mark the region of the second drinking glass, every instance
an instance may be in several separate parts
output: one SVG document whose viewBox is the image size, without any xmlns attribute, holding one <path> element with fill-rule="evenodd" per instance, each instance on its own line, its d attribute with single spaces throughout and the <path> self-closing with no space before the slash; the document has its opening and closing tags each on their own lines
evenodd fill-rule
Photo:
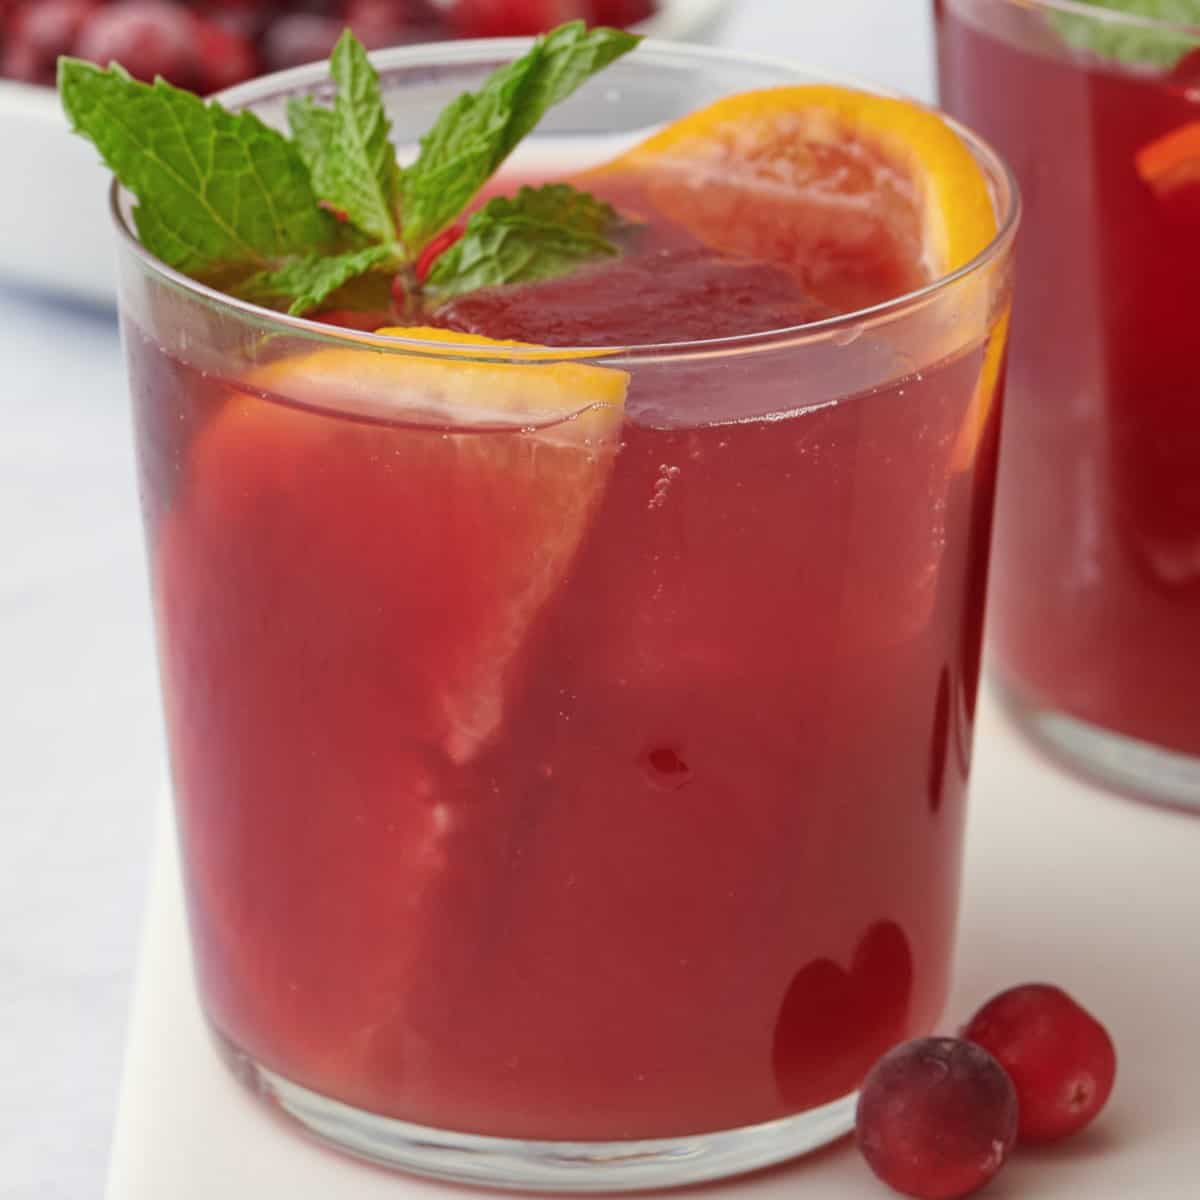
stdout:
<svg viewBox="0 0 1200 1200">
<path fill-rule="evenodd" d="M 1120 6 L 1055 0 L 946 0 L 938 5 L 941 93 L 948 110 L 980 129 L 1012 163 L 1025 199 L 1026 219 L 1019 256 L 1020 299 L 1015 312 L 989 623 L 991 655 L 1000 685 L 1023 725 L 1072 764 L 1137 794 L 1200 808 L 1200 367 L 1196 349 L 1200 293 L 1200 27 L 1178 26 L 1119 11 Z"/>
</svg>

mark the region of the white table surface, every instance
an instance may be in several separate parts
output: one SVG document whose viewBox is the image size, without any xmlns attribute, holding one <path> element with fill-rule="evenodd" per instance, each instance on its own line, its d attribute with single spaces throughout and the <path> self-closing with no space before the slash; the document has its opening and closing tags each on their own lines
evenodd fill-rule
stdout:
<svg viewBox="0 0 1200 1200">
<path fill-rule="evenodd" d="M 79 1200 L 100 1194 L 116 1100 L 129 991 L 143 901 L 152 803 L 161 790 L 161 744 L 123 372 L 112 314 L 73 309 L 0 290 L 0 696 L 0 1196 L 7 1200 Z"/>
<path fill-rule="evenodd" d="M 112 315 L 8 289 L 0 282 L 0 528 L 3 562 L 0 572 L 0 1200 L 81 1200 L 101 1193 L 109 1151 L 151 840 L 152 809 L 163 778 L 163 753 L 122 369 Z M 932 83 L 927 0 L 737 0 L 723 42 L 928 96 Z M 132 1163 L 176 1163 L 166 1133 L 175 1123 L 146 1128 L 137 1072 L 157 1011 L 151 988 L 170 919 L 161 888 L 151 920 L 110 1195 L 182 1197 L 186 1181 L 159 1176 L 156 1193 L 132 1191 L 141 1179 Z M 176 1095 L 242 1113 L 240 1098 L 204 1090 L 222 1082 L 178 1076 Z M 240 1194 L 288 1197 L 286 1187 L 260 1186 Z M 21 237 L 20 228 L 0 228 L 0 264 L 5 240 Z M 180 944 L 174 945 L 176 974 L 160 977 L 177 987 Z M 314 1179 L 333 1168 L 321 1158 Z M 96 245 L 95 255 L 109 257 L 110 246 Z"/>
</svg>

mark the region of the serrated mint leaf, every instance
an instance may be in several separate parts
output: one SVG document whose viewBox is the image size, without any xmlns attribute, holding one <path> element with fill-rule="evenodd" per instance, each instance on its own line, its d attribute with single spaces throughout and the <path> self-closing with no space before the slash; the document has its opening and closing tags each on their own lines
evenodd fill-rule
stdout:
<svg viewBox="0 0 1200 1200">
<path fill-rule="evenodd" d="M 546 224 L 564 226 L 574 232 L 582 234 L 606 234 L 620 222 L 616 210 L 608 203 L 586 192 L 581 191 L 566 183 L 551 183 L 537 188 L 525 186 L 512 198 L 497 197 L 485 207 L 493 217 L 523 216 Z"/>
<path fill-rule="evenodd" d="M 563 25 L 544 36 L 541 56 L 534 70 L 525 78 L 519 103 L 508 126 L 499 164 L 538 123 L 546 111 L 566 99 L 586 81 L 616 60 L 636 48 L 643 38 L 623 31 L 604 27 L 588 29 L 583 21 L 574 21 Z"/>
<path fill-rule="evenodd" d="M 562 275 L 588 263 L 617 255 L 618 247 L 604 235 L 618 222 L 616 212 L 606 203 L 561 183 L 537 189 L 523 187 L 515 198 L 493 198 L 469 219 L 462 237 L 436 260 L 425 283 L 428 291 L 440 301 L 484 287 L 533 282 Z"/>
<path fill-rule="evenodd" d="M 75 59 L 61 59 L 58 91 L 72 126 L 95 144 L 105 162 L 138 201 L 133 214 L 142 244 L 170 266 L 199 277 L 217 267 L 267 267 L 283 257 L 317 251 L 333 243 L 335 221 L 318 208 L 301 155 L 289 141 L 249 112 L 234 114 L 159 80 L 151 86 L 136 81 L 117 66 L 106 69 Z"/>
<path fill-rule="evenodd" d="M 332 110 L 322 109 L 309 100 L 293 100 L 288 107 L 289 122 L 299 150 L 311 173 L 312 187 L 320 201 L 344 214 L 351 224 L 373 241 L 395 241 L 396 161 L 378 76 L 363 46 L 347 29 L 340 38 L 331 57 L 331 72 L 338 86 Z"/>
<path fill-rule="evenodd" d="M 301 315 L 319 306 L 332 294 L 352 280 L 380 267 L 394 265 L 396 260 L 393 246 L 376 245 L 339 255 L 315 254 L 296 259 L 274 270 L 256 274 L 235 289 L 238 296 L 266 306 L 279 308 L 286 306 L 290 315 Z"/>
<path fill-rule="evenodd" d="M 334 115 L 332 110 L 318 105 L 311 97 L 290 97 L 287 106 L 287 118 L 293 141 L 311 175 L 315 172 L 317 165 L 328 155 L 333 136 Z"/>
<path fill-rule="evenodd" d="M 1200 38 L 1135 21 L 1121 20 L 1121 15 L 1183 25 L 1200 25 L 1200 0 L 1076 0 L 1099 10 L 1095 18 L 1063 11 L 1047 10 L 1048 19 L 1066 43 L 1073 48 L 1132 66 L 1148 66 L 1168 70 L 1176 65 L 1182 57 L 1200 46 Z M 1106 20 L 1105 11 L 1114 15 Z"/>
<path fill-rule="evenodd" d="M 473 197 L 550 107 L 567 97 L 594 74 L 635 47 L 641 39 L 621 31 L 601 28 L 589 30 L 581 20 L 567 24 L 537 40 L 527 55 L 494 71 L 477 93 L 465 93 L 446 108 L 423 139 L 417 160 L 403 172 L 401 183 L 402 240 L 414 256 L 467 206 Z"/>
</svg>

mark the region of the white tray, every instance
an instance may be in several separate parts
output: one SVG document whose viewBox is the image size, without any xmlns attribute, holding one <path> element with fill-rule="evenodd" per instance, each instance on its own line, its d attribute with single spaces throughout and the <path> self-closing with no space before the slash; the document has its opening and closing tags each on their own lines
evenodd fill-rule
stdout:
<svg viewBox="0 0 1200 1200">
<path fill-rule="evenodd" d="M 0 146 L 9 166 L 0 193 L 0 283 L 18 283 L 56 291 L 88 301 L 110 304 L 113 298 L 113 255 L 107 201 L 108 173 L 100 164 L 95 150 L 82 139 L 71 135 L 54 90 L 0 79 Z M 703 40 L 715 34 L 727 0 L 666 0 L 659 14 L 639 26 L 639 31 L 657 38 Z"/>
<path fill-rule="evenodd" d="M 1019 740 L 988 701 L 982 707 L 971 815 L 960 957 L 946 1025 L 950 1029 L 993 993 L 1018 982 L 1045 979 L 1070 989 L 1103 1018 L 1114 1036 L 1122 1060 L 1113 1099 L 1096 1125 L 1059 1149 L 1023 1151 L 985 1193 L 990 1200 L 1195 1200 L 1200 1169 L 1200 1023 L 1200 889 L 1200 819 L 1107 796 L 1048 767 Z M 366 1166 L 310 1143 L 244 1093 L 214 1057 L 192 991 L 181 896 L 169 820 L 164 820 L 137 987 L 107 1200 L 258 1200 L 460 1200 L 489 1193 L 432 1183 Z M 888 1195 L 846 1143 L 792 1165 L 706 1189 L 663 1194 L 686 1200 L 884 1200 Z"/>
</svg>

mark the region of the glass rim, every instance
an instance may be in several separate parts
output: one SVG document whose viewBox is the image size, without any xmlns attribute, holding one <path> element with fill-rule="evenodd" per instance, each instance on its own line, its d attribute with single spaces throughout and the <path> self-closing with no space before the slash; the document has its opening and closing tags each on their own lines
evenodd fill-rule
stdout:
<svg viewBox="0 0 1200 1200">
<path fill-rule="evenodd" d="M 613 365 L 718 358 L 844 338 L 918 309 L 989 267 L 1012 244 L 1023 208 L 1018 183 L 1008 163 L 985 139 L 932 105 L 851 77 L 811 70 L 782 58 L 647 37 L 625 63 L 634 64 L 646 56 L 669 60 L 767 69 L 909 101 L 937 114 L 963 141 L 996 185 L 997 231 L 974 257 L 950 273 L 875 305 L 805 324 L 716 338 L 613 346 L 498 346 L 496 355 L 486 355 L 479 343 L 424 340 L 349 329 L 263 307 L 202 283 L 161 261 L 142 244 L 128 216 L 133 198 L 114 177 L 109 189 L 109 206 L 120 244 L 158 278 L 206 302 L 271 327 L 271 332 L 383 352 L 547 362 L 560 359 L 607 360 Z M 372 52 L 370 58 L 379 70 L 438 65 L 454 66 L 515 57 L 532 45 L 534 38 L 492 38 L 406 45 Z M 234 108 L 329 80 L 328 62 L 320 61 L 261 76 L 208 97 Z"/>
<path fill-rule="evenodd" d="M 1050 10 L 1100 22 L 1190 36 L 1200 39 L 1200 22 L 1176 21 L 1109 7 L 1105 0 L 1098 3 L 1089 3 L 1084 0 L 998 0 L 1010 7 L 1027 9 Z"/>
</svg>

